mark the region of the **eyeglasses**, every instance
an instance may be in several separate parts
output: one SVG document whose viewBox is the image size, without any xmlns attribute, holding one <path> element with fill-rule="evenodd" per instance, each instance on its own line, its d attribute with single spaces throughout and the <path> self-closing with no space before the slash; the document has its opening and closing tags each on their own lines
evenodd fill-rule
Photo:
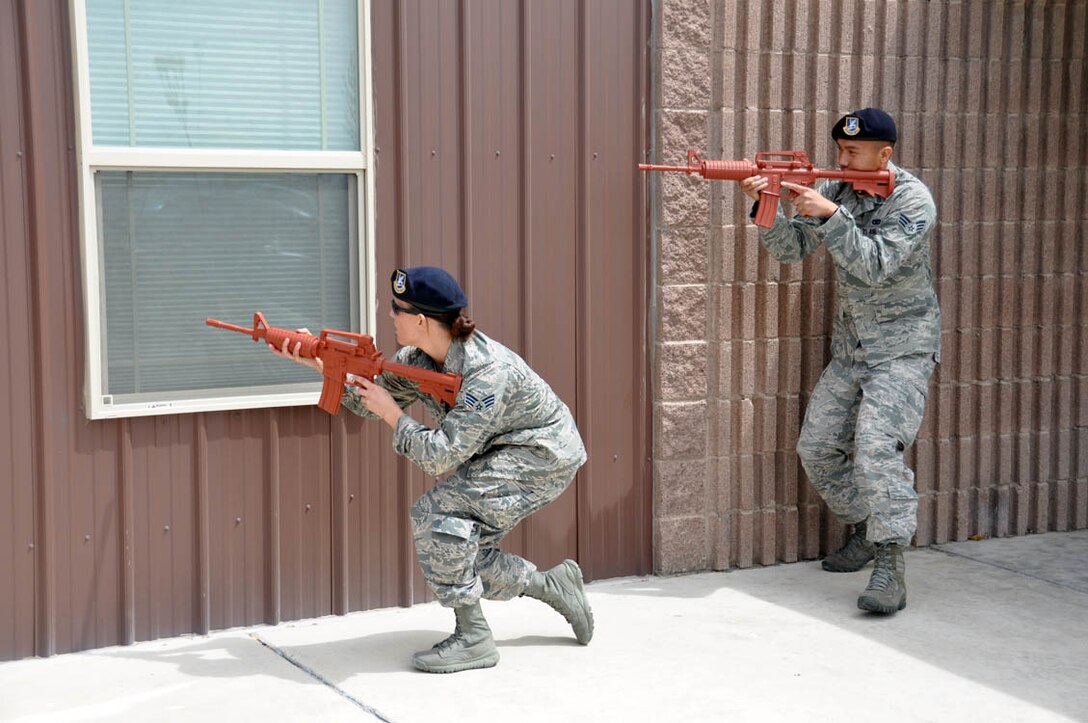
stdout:
<svg viewBox="0 0 1088 723">
<path fill-rule="evenodd" d="M 391 309 L 394 314 L 408 313 L 413 314 L 421 314 L 421 312 L 412 307 L 399 306 L 394 298 L 390 298 Z"/>
</svg>

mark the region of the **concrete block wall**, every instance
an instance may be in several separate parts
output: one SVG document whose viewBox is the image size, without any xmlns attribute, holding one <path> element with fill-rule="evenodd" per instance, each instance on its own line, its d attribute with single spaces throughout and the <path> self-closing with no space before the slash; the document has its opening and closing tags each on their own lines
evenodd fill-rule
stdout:
<svg viewBox="0 0 1088 723">
<path fill-rule="evenodd" d="M 975 0 L 829 0 L 769 3 L 758 0 L 655 0 L 652 48 L 655 162 L 683 164 L 689 146 L 712 158 L 750 158 L 759 150 L 805 149 L 820 167 L 834 165 L 830 125 L 848 111 L 874 104 L 894 114 L 901 130 L 895 160 L 927 181 L 939 205 L 939 224 L 933 239 L 934 271 L 943 313 L 943 362 L 932 380 L 924 426 L 907 460 L 916 469 L 920 506 L 916 544 L 1086 527 L 1088 520 L 1088 259 L 1084 229 L 1088 214 L 1088 80 L 1085 69 L 1088 1 L 1010 2 Z M 843 530 L 829 515 L 799 467 L 794 448 L 809 393 L 828 357 L 834 274 L 823 250 L 801 264 L 781 265 L 764 252 L 747 217 L 749 205 L 733 184 L 659 173 L 651 181 L 655 249 L 654 384 L 655 569 L 661 573 L 728 568 L 815 558 L 842 540 Z"/>
</svg>

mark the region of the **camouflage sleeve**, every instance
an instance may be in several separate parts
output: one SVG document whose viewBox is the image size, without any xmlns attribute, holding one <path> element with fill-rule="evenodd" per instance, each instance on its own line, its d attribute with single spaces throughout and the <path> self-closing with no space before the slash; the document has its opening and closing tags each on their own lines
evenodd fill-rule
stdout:
<svg viewBox="0 0 1088 723">
<path fill-rule="evenodd" d="M 927 193 L 904 197 L 897 207 L 888 211 L 883 225 L 866 233 L 859 228 L 850 212 L 841 206 L 819 229 L 836 264 L 858 279 L 870 285 L 879 285 L 896 273 L 904 262 L 927 237 L 927 231 L 935 224 L 936 210 L 931 197 Z"/>
<path fill-rule="evenodd" d="M 418 384 L 400 376 L 384 373 L 375 378 L 375 382 L 387 390 L 403 410 L 419 398 L 420 394 Z M 370 419 L 375 419 L 379 417 L 367 410 L 358 393 L 358 387 L 347 383 L 340 404 L 358 416 Z M 398 363 L 419 366 L 416 355 L 423 353 L 412 347 L 402 347 L 394 356 L 394 360 Z"/>
<path fill-rule="evenodd" d="M 497 431 L 497 425 L 503 414 L 503 401 L 508 379 L 506 370 L 489 365 L 464 378 L 456 403 L 437 428 L 432 429 L 403 414 L 395 426 L 393 441 L 395 451 L 419 466 L 425 473 L 436 476 L 455 468 L 477 454 Z"/>
<path fill-rule="evenodd" d="M 758 231 L 761 243 L 776 260 L 783 263 L 789 263 L 801 261 L 819 247 L 824 240 L 817 230 L 822 222 L 821 219 L 799 217 L 789 218 L 785 216 L 780 202 L 776 215 L 774 226 L 768 229 L 760 227 Z M 820 192 L 827 196 L 829 187 L 825 184 L 820 187 Z"/>
</svg>

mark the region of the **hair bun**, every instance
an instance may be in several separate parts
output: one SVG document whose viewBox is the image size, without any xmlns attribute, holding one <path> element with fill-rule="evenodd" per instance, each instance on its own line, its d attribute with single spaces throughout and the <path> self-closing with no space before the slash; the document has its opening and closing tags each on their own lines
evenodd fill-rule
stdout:
<svg viewBox="0 0 1088 723">
<path fill-rule="evenodd" d="M 476 324 L 462 313 L 460 313 L 453 321 L 450 327 L 452 336 L 456 339 L 466 338 L 474 332 Z"/>
</svg>

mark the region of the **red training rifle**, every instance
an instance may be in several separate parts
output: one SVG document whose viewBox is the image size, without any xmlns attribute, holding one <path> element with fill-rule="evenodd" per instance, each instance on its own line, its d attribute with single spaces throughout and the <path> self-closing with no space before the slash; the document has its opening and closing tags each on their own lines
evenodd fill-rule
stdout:
<svg viewBox="0 0 1088 723">
<path fill-rule="evenodd" d="M 462 380 L 460 375 L 429 370 L 385 360 L 384 355 L 377 349 L 370 335 L 324 329 L 319 336 L 269 326 L 261 312 L 255 312 L 252 330 L 210 318 L 205 321 L 207 325 L 249 335 L 255 343 L 263 340 L 281 351 L 285 339 L 291 352 L 299 344 L 299 357 L 322 359 L 324 382 L 318 406 L 333 416 L 338 413 L 345 384 L 361 385 L 357 382 L 348 380 L 347 374 L 372 379 L 379 374 L 388 373 L 406 378 L 417 383 L 421 392 L 454 407 Z"/>
<path fill-rule="evenodd" d="M 740 181 L 753 176 L 762 176 L 768 179 L 768 186 L 760 192 L 759 205 L 755 218 L 756 225 L 769 228 L 773 226 L 781 193 L 781 185 L 783 181 L 810 187 L 819 177 L 851 183 L 855 190 L 862 193 L 887 198 L 894 189 L 894 174 L 891 170 L 869 171 L 815 169 L 804 150 L 756 153 L 756 162 L 729 160 L 704 161 L 693 148 L 688 150 L 688 166 L 673 166 L 646 164 L 638 164 L 639 170 L 696 173 L 709 180 L 727 180 Z"/>
</svg>

